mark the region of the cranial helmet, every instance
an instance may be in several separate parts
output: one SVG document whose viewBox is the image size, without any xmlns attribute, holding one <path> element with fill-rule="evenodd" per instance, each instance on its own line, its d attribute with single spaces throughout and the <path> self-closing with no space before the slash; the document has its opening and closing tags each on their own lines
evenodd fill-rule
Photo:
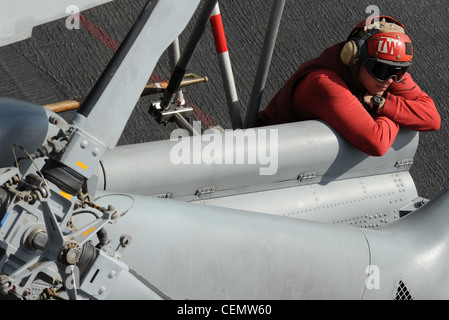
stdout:
<svg viewBox="0 0 449 320">
<path fill-rule="evenodd" d="M 408 67 L 412 64 L 413 52 L 413 46 L 409 36 L 405 34 L 405 28 L 399 21 L 387 16 L 379 16 L 362 22 L 354 28 L 342 50 L 340 56 L 342 62 L 349 67 L 357 67 L 363 64 L 374 78 L 380 81 L 384 81 L 390 77 L 396 77 L 395 81 L 400 81 L 407 71 Z"/>
</svg>

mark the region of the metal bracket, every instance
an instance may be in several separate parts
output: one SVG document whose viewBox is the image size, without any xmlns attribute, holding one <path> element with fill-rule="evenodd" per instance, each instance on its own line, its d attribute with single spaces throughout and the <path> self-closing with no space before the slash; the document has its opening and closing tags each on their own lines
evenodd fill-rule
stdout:
<svg viewBox="0 0 449 320">
<path fill-rule="evenodd" d="M 150 108 L 150 112 L 156 119 L 160 123 L 167 123 L 174 120 L 172 119 L 177 115 L 184 117 L 190 117 L 193 113 L 193 108 L 180 105 L 172 103 L 166 110 L 162 110 L 160 102 L 155 102 L 157 103 L 152 103 Z"/>
<path fill-rule="evenodd" d="M 201 135 L 201 127 L 199 130 L 186 119 L 193 115 L 193 108 L 189 107 L 182 106 L 181 104 L 177 104 L 171 103 L 166 110 L 162 110 L 161 103 L 157 102 L 158 103 L 152 103 L 149 111 L 155 118 L 159 123 L 165 124 L 171 121 L 174 121 L 180 127 L 188 131 L 191 136 L 196 135 Z"/>
<path fill-rule="evenodd" d="M 198 196 L 200 199 L 211 198 L 212 194 L 216 191 L 216 188 L 213 186 L 209 187 L 206 187 L 198 189 L 195 193 L 195 196 Z"/>
<path fill-rule="evenodd" d="M 13 183 L 13 178 L 20 175 L 20 172 L 18 168 L 16 167 L 9 167 L 5 168 L 1 168 L 0 171 L 0 185 L 2 185 L 6 182 L 10 181 L 10 183 Z"/>
<path fill-rule="evenodd" d="M 413 163 L 413 159 L 403 159 L 405 160 L 400 160 L 395 163 L 395 168 L 401 171 L 406 171 L 410 169 Z"/>
<path fill-rule="evenodd" d="M 158 194 L 154 195 L 154 197 L 164 199 L 168 199 L 172 198 L 172 193 L 160 193 L 162 194 Z"/>
<path fill-rule="evenodd" d="M 423 206 L 429 202 L 429 199 L 424 198 L 420 197 L 417 197 L 417 198 L 411 201 L 411 202 L 399 209 L 399 216 L 402 217 L 418 209 Z"/>
<path fill-rule="evenodd" d="M 302 184 L 310 184 L 314 183 L 315 180 L 317 176 L 317 172 L 305 172 L 307 173 L 303 173 L 299 174 L 298 178 L 296 179 Z"/>
</svg>

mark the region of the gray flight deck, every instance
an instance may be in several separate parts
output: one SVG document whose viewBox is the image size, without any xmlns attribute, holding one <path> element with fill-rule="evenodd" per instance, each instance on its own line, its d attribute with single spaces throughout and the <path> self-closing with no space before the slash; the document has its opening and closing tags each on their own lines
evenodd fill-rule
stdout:
<svg viewBox="0 0 449 320">
<path fill-rule="evenodd" d="M 274 55 L 262 101 L 262 109 L 299 64 L 320 54 L 326 47 L 344 39 L 356 24 L 370 16 L 365 11 L 368 5 L 377 5 L 382 15 L 389 15 L 403 22 L 414 43 L 415 55 L 414 64 L 410 71 L 415 80 L 434 100 L 441 115 L 442 123 L 440 131 L 421 134 L 417 153 L 411 171 L 420 196 L 432 198 L 449 185 L 447 173 L 449 168 L 449 113 L 448 109 L 449 67 L 448 61 L 449 35 L 449 6 L 443 0 L 419 1 L 380 1 L 372 2 L 327 0 L 314 2 L 290 0 L 286 4 Z M 97 80 L 147 0 L 116 0 L 105 5 L 82 12 L 80 29 L 67 29 L 65 18 L 35 28 L 32 38 L 0 48 L 0 96 L 22 99 L 39 104 L 46 104 L 68 99 L 85 97 Z M 253 0 L 224 0 L 219 2 L 222 14 L 243 117 L 246 112 L 266 27 L 271 9 L 271 1 Z M 204 128 L 218 124 L 226 129 L 231 127 L 211 30 L 210 26 L 199 44 L 188 71 L 209 78 L 208 82 L 186 88 L 185 97 L 189 105 L 194 107 L 196 118 L 202 121 Z M 169 138 L 175 124 L 161 126 L 148 113 L 149 102 L 160 98 L 153 96 L 141 98 L 118 144 L 130 144 Z M 152 78 L 152 82 L 170 79 L 168 55 L 164 54 Z M 194 24 L 190 23 L 180 38 L 181 50 Z M 73 111 L 62 114 L 67 119 L 71 119 Z"/>
</svg>

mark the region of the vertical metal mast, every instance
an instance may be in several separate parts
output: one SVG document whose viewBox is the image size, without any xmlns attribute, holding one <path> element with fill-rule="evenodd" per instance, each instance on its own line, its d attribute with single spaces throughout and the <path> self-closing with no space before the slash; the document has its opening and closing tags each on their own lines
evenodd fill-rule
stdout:
<svg viewBox="0 0 449 320">
<path fill-rule="evenodd" d="M 218 2 L 211 17 L 211 24 L 215 42 L 217 55 L 221 71 L 224 89 L 225 91 L 231 123 L 233 129 L 243 128 L 243 122 L 240 111 L 240 105 L 235 84 L 230 57 L 226 40 L 223 23 Z"/>
<path fill-rule="evenodd" d="M 259 109 L 263 94 L 275 44 L 283 11 L 285 4 L 285 0 L 273 0 L 272 8 L 268 25 L 266 32 L 261 55 L 260 57 L 259 64 L 256 74 L 251 95 L 246 114 L 245 123 L 245 128 L 249 128 L 255 126 Z"/>
</svg>

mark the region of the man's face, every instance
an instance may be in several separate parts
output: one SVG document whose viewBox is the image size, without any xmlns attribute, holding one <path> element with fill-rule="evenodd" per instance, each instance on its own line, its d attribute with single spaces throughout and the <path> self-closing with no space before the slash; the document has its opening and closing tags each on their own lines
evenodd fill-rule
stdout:
<svg viewBox="0 0 449 320">
<path fill-rule="evenodd" d="M 358 72 L 358 78 L 360 82 L 371 95 L 383 95 L 390 85 L 394 80 L 390 78 L 384 82 L 377 81 L 377 80 L 370 75 L 364 66 L 361 66 Z"/>
</svg>

